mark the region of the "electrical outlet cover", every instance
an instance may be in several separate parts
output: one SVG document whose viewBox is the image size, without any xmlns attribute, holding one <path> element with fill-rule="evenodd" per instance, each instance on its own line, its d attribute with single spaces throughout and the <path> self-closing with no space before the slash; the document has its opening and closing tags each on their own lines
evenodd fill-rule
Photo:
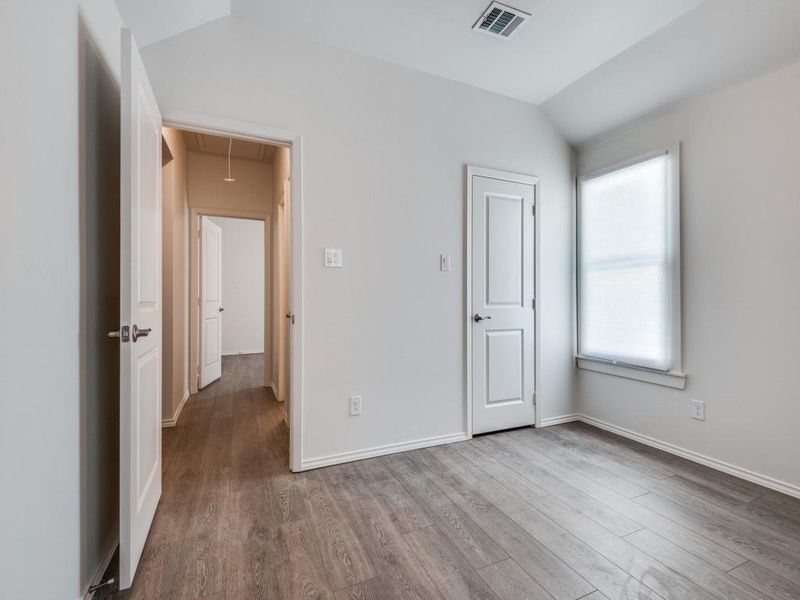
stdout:
<svg viewBox="0 0 800 600">
<path fill-rule="evenodd" d="M 349 412 L 350 416 L 359 416 L 361 413 L 361 396 L 351 396 L 349 399 Z"/>
<path fill-rule="evenodd" d="M 700 400 L 690 400 L 690 415 L 692 419 L 703 421 L 705 420 L 705 402 Z"/>
</svg>

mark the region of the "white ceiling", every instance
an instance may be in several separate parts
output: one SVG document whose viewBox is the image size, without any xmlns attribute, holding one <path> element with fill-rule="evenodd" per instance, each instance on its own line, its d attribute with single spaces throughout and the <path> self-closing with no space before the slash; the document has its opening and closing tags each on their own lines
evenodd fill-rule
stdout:
<svg viewBox="0 0 800 600">
<path fill-rule="evenodd" d="M 800 59 L 800 0 L 707 0 L 694 10 L 604 64 L 544 103 L 543 108 L 571 143 L 579 145 L 638 120 L 668 109 L 699 95 L 770 71 Z"/>
<path fill-rule="evenodd" d="M 315 41 L 329 44 L 537 104 L 541 103 L 565 87 L 698 4 L 702 0 L 507 0 L 509 4 L 531 13 L 532 17 L 509 39 L 499 39 L 471 30 L 472 26 L 489 4 L 489 0 L 350 0 L 346 2 L 309 0 L 232 0 L 233 14 L 260 20 L 266 25 L 296 32 Z"/>
<path fill-rule="evenodd" d="M 490 2 L 484 0 L 116 0 L 123 17 L 142 47 L 230 14 L 260 23 L 267 33 L 271 28 L 482 88 L 542 106 L 572 144 L 580 144 L 610 130 L 698 94 L 800 59 L 800 0 L 506 0 L 510 4 L 533 14 L 511 39 L 497 39 L 470 29 Z"/>
<path fill-rule="evenodd" d="M 231 14 L 231 0 L 115 0 L 124 23 L 132 30 L 139 46 L 143 47 Z"/>
</svg>

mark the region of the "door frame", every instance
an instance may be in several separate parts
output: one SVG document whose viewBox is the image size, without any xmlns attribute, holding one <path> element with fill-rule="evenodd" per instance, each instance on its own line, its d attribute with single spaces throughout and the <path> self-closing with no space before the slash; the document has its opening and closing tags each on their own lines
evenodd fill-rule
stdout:
<svg viewBox="0 0 800 600">
<path fill-rule="evenodd" d="M 234 137 L 258 143 L 287 146 L 290 150 L 292 191 L 291 236 L 291 288 L 292 310 L 296 321 L 292 327 L 290 365 L 290 372 L 289 467 L 294 472 L 302 471 L 303 401 L 303 315 L 303 192 L 302 163 L 302 137 L 300 133 L 263 124 L 177 110 L 164 109 L 162 113 L 163 126 L 224 137 Z"/>
<path fill-rule="evenodd" d="M 540 340 L 541 331 L 540 322 L 540 223 L 540 177 L 468 164 L 465 169 L 466 184 L 465 213 L 465 224 L 466 230 L 464 254 L 465 258 L 465 312 L 464 316 L 465 346 L 465 368 L 466 412 L 465 427 L 468 440 L 473 437 L 473 371 L 472 367 L 473 347 L 472 261 L 473 239 L 472 233 L 473 219 L 473 177 L 477 176 L 534 186 L 534 204 L 535 208 L 534 229 L 534 296 L 536 304 L 534 311 L 534 379 L 535 383 L 534 394 L 534 427 L 540 427 L 539 393 L 540 385 L 539 375 L 541 371 Z"/>
<path fill-rule="evenodd" d="M 202 349 L 202 309 L 194 299 L 199 298 L 203 277 L 203 273 L 201 256 L 193 252 L 192 244 L 201 231 L 200 217 L 222 217 L 261 221 L 264 225 L 264 248 L 263 257 L 265 270 L 271 263 L 271 215 L 265 212 L 245 211 L 224 208 L 192 207 L 190 211 L 189 234 L 189 312 L 190 321 L 195 320 L 194 326 L 189 326 L 189 369 L 190 391 L 195 394 L 199 390 L 200 370 L 200 357 Z M 270 387 L 267 379 L 272 353 L 267 348 L 271 340 L 272 333 L 269 320 L 272 312 L 271 299 L 267 293 L 270 283 L 265 271 L 264 288 L 264 308 L 265 312 L 264 345 L 264 387 Z M 193 315 L 192 307 L 197 307 L 197 314 Z M 198 252 L 202 246 L 198 241 Z"/>
</svg>

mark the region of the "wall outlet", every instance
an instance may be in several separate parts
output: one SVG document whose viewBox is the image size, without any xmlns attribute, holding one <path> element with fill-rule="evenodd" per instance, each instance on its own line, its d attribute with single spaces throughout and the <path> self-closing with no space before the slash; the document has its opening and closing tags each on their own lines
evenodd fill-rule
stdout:
<svg viewBox="0 0 800 600">
<path fill-rule="evenodd" d="M 443 272 L 449 272 L 451 269 L 451 262 L 450 255 L 446 254 L 440 254 L 440 270 Z"/>
<path fill-rule="evenodd" d="M 690 400 L 690 415 L 692 419 L 703 421 L 705 420 L 705 402 L 700 400 Z"/>
<path fill-rule="evenodd" d="M 362 400 L 361 396 L 350 396 L 349 399 L 349 412 L 350 416 L 359 416 L 361 413 Z"/>
</svg>

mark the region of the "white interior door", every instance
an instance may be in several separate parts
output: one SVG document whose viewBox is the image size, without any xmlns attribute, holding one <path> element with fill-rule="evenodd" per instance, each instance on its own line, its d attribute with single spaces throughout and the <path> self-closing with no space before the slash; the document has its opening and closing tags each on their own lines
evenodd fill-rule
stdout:
<svg viewBox="0 0 800 600">
<path fill-rule="evenodd" d="M 200 275 L 201 287 L 200 381 L 200 388 L 204 387 L 221 377 L 222 337 L 222 314 L 224 309 L 222 303 L 222 229 L 205 215 L 200 222 L 201 242 L 201 271 Z"/>
<path fill-rule="evenodd" d="M 472 175 L 472 312 L 470 316 L 472 331 L 473 434 L 534 424 L 534 375 L 535 371 L 534 342 L 534 212 L 535 188 L 533 184 Z"/>
<path fill-rule="evenodd" d="M 119 587 L 124 590 L 131 585 L 161 493 L 161 410 L 162 320 L 161 289 L 162 266 L 161 151 L 162 145 L 161 116 L 138 51 L 130 31 L 122 29 L 121 110 L 121 336 L 120 485 L 120 560 Z"/>
<path fill-rule="evenodd" d="M 283 345 L 284 349 L 283 382 L 282 398 L 284 402 L 286 421 L 289 422 L 289 413 L 291 409 L 291 354 L 292 350 L 291 339 L 294 321 L 294 315 L 292 301 L 291 266 L 292 262 L 291 249 L 292 238 L 291 231 L 292 227 L 291 210 L 291 182 L 287 179 L 284 183 L 284 206 L 285 214 L 284 225 L 285 229 L 284 242 L 285 277 L 283 290 L 286 313 Z"/>
</svg>

